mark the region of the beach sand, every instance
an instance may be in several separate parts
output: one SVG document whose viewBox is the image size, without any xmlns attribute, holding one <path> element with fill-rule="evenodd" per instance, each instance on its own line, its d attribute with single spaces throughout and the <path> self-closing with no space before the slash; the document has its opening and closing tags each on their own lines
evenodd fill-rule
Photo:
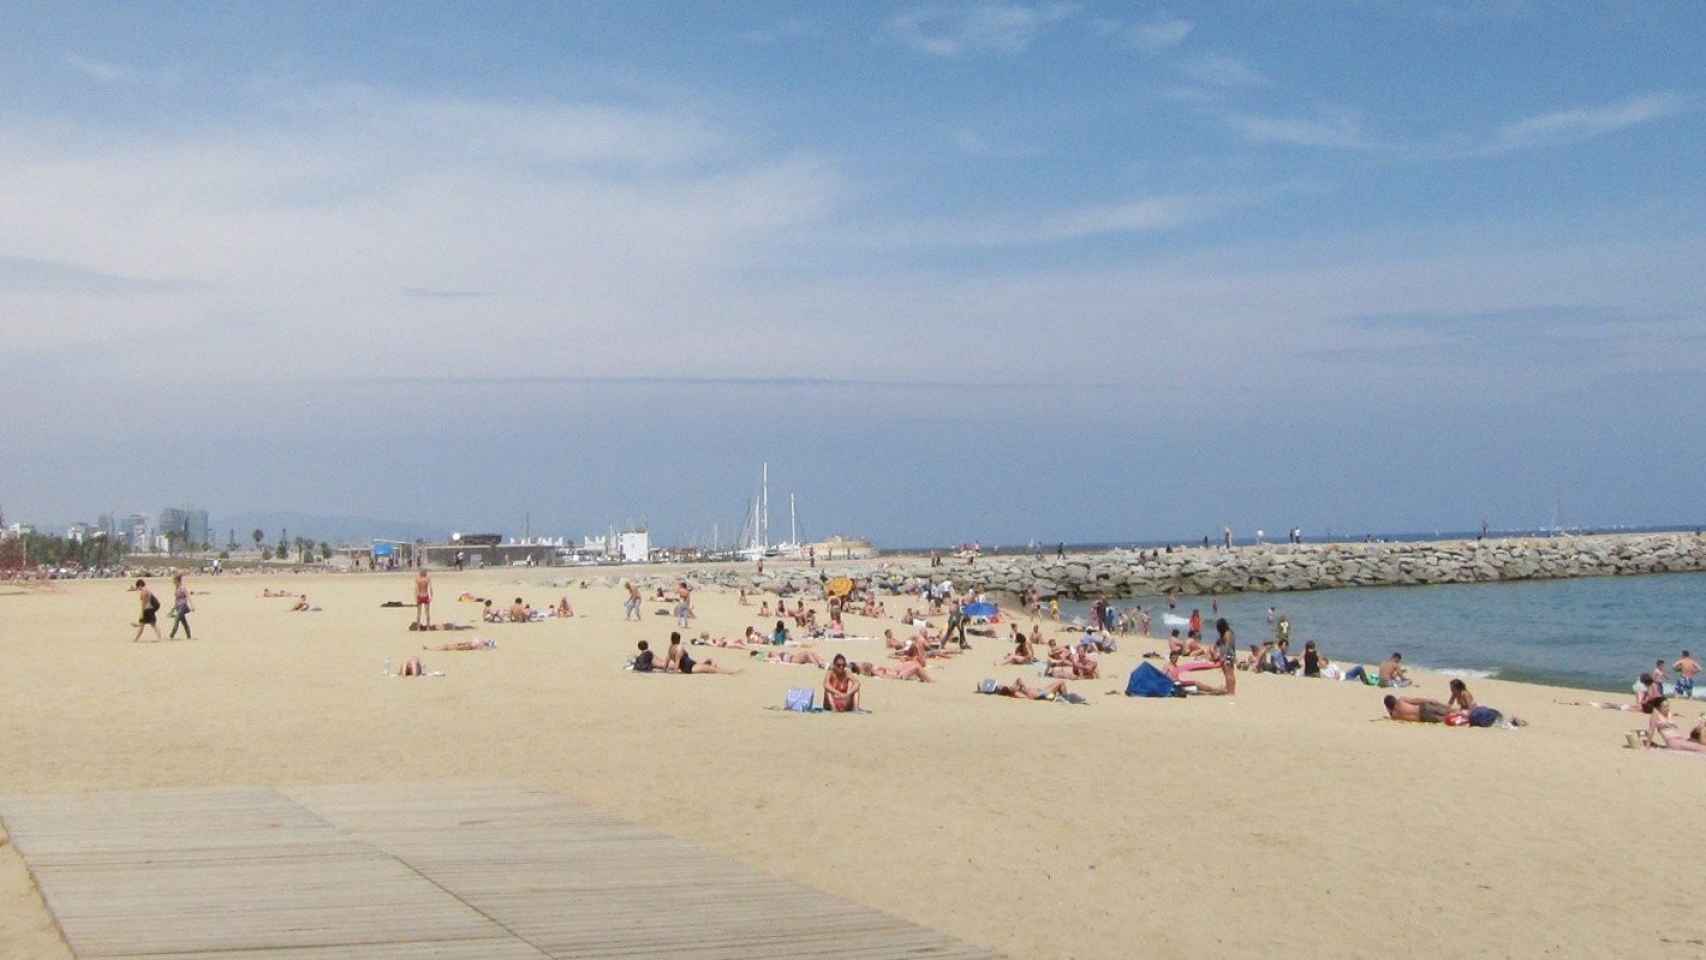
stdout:
<svg viewBox="0 0 1706 960">
<path fill-rule="evenodd" d="M 1109 696 L 1152 642 L 1123 638 L 1122 652 L 1103 657 L 1106 680 L 1073 682 L 1091 706 L 1020 702 L 971 693 L 979 678 L 1035 677 L 1034 668 L 993 667 L 1009 646 L 991 639 L 939 669 L 937 685 L 865 679 L 866 716 L 795 715 L 776 711 L 788 686 L 820 686 L 820 670 L 752 662 L 741 651 L 691 651 L 742 668 L 740 676 L 643 676 L 621 669 L 640 638 L 662 651 L 674 620 L 648 601 L 642 624 L 623 623 L 619 588 L 552 588 L 548 582 L 611 575 L 609 568 L 436 573 L 437 618 L 477 622 L 477 604 L 454 602 L 458 592 L 543 605 L 568 592 L 577 618 L 428 635 L 405 631 L 414 611 L 378 605 L 411 597 L 409 575 L 193 577 L 195 641 L 130 644 L 136 599 L 120 581 L 62 583 L 49 590 L 0 590 L 0 793 L 26 793 L 148 787 L 507 779 L 552 789 L 788 877 L 1019 957 L 1490 955 L 1700 956 L 1706 950 L 1693 839 L 1706 759 L 1622 747 L 1639 715 L 1554 704 L 1584 693 L 1481 679 L 1471 684 L 1480 701 L 1531 721 L 1523 731 L 1460 729 L 1385 722 L 1378 691 L 1347 683 L 1240 674 L 1238 697 L 1155 701 Z M 13 851 L 0 846 L 0 957 L 68 957 Z M 737 637 L 746 624 L 769 628 L 731 592 L 699 590 L 697 629 Z M 381 664 L 417 653 L 444 679 L 385 679 Z M 419 654 L 422 642 L 493 637 L 497 651 Z M 817 644 L 819 652 L 882 661 L 880 640 Z M 289 600 L 259 598 L 264 586 L 306 592 L 323 613 L 288 613 Z M 850 631 L 875 636 L 896 623 L 848 617 Z M 1445 699 L 1445 678 L 1421 674 L 1417 694 Z M 1266 624 L 1245 624 L 1243 641 L 1260 638 Z M 910 598 L 885 599 L 895 617 Z"/>
</svg>

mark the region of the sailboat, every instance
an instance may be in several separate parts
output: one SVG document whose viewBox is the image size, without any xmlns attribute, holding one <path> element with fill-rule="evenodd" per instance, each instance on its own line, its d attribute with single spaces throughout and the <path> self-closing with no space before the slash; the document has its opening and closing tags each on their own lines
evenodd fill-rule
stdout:
<svg viewBox="0 0 1706 960">
<path fill-rule="evenodd" d="M 768 468 L 767 461 L 762 467 L 760 488 L 757 496 L 750 501 L 737 552 L 740 557 L 750 560 L 766 557 L 789 556 L 798 557 L 802 549 L 799 539 L 795 498 L 791 493 L 789 498 L 790 526 L 789 540 L 771 545 L 769 538 Z"/>
</svg>

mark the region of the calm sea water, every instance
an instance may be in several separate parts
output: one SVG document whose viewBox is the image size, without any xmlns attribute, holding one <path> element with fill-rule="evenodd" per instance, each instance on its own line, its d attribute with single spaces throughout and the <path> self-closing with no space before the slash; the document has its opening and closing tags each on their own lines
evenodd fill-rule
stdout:
<svg viewBox="0 0 1706 960">
<path fill-rule="evenodd" d="M 1485 584 L 1339 589 L 1300 593 L 1250 593 L 1217 597 L 1220 613 L 1232 623 L 1242 646 L 1272 635 L 1265 615 L 1270 604 L 1291 619 L 1294 653 L 1300 655 L 1304 640 L 1314 640 L 1330 659 L 1375 663 L 1396 649 L 1416 666 L 1524 681 L 1623 692 L 1658 658 L 1674 661 L 1683 649 L 1706 653 L 1706 574 L 1664 574 L 1638 577 L 1611 577 Z M 1120 607 L 1140 605 L 1152 613 L 1154 635 L 1165 636 L 1161 614 L 1167 611 L 1165 597 L 1139 597 L 1114 601 Z M 1210 597 L 1179 596 L 1175 613 L 1187 617 L 1194 606 L 1212 624 Z M 1088 617 L 1090 603 L 1076 602 L 1062 604 L 1062 615 Z"/>
</svg>

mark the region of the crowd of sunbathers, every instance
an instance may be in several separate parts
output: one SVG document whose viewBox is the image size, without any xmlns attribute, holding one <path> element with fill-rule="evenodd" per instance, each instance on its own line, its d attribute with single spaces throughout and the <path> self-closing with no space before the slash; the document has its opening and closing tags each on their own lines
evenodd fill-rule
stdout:
<svg viewBox="0 0 1706 960">
<path fill-rule="evenodd" d="M 507 609 L 497 608 L 492 600 L 485 598 L 469 597 L 470 600 L 482 603 L 482 621 L 489 623 L 521 623 L 540 622 L 551 619 L 574 617 L 574 611 L 566 595 L 559 599 L 558 604 L 536 608 L 527 603 L 520 597 L 516 597 Z"/>
</svg>

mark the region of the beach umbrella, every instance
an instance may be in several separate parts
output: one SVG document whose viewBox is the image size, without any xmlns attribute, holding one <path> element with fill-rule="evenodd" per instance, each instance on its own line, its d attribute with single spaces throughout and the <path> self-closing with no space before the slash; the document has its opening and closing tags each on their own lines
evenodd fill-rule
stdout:
<svg viewBox="0 0 1706 960">
<path fill-rule="evenodd" d="M 854 583 L 852 579 L 845 577 L 838 577 L 829 581 L 826 587 L 827 595 L 838 597 L 844 597 L 850 594 L 854 588 Z"/>
<path fill-rule="evenodd" d="M 997 604 L 986 602 L 977 602 L 966 605 L 963 609 L 964 614 L 969 617 L 975 618 L 990 619 L 996 616 L 998 612 Z"/>
</svg>

